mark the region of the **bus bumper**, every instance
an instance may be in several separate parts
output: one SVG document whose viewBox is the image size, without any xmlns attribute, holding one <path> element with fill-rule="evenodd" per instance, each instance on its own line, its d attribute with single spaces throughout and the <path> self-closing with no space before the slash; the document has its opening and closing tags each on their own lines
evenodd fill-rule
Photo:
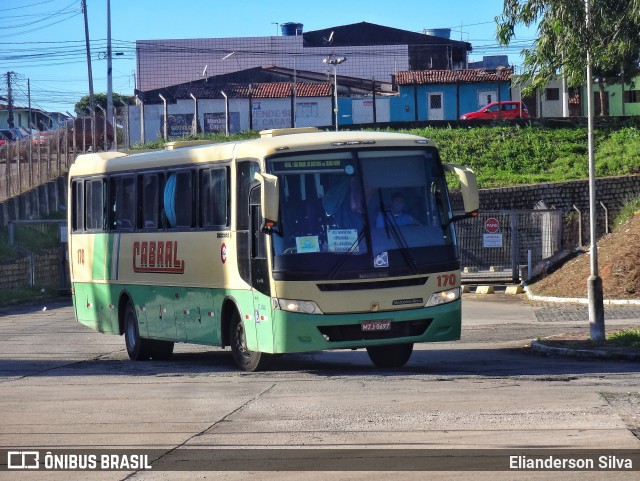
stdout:
<svg viewBox="0 0 640 481">
<path fill-rule="evenodd" d="M 319 350 L 361 348 L 370 346 L 390 344 L 453 341 L 460 339 L 461 329 L 461 299 L 439 306 L 414 309 L 371 313 L 320 315 L 294 313 L 278 310 L 273 311 L 274 353 L 306 352 Z M 363 323 L 371 324 L 367 321 L 390 321 L 389 330 L 363 330 Z"/>
</svg>

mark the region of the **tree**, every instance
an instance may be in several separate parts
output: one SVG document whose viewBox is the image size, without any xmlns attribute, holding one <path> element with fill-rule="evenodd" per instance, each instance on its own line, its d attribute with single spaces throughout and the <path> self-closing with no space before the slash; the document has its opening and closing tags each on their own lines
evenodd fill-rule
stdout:
<svg viewBox="0 0 640 481">
<path fill-rule="evenodd" d="M 121 101 L 129 105 L 135 105 L 135 98 L 132 96 L 126 96 L 114 92 L 112 96 L 114 108 L 117 108 L 121 106 Z M 89 109 L 90 103 L 88 95 L 81 97 L 80 101 L 76 103 L 74 109 L 76 114 L 81 115 L 89 113 Z M 94 95 L 95 106 L 100 106 L 106 110 L 107 108 L 107 93 L 99 93 Z"/>
<path fill-rule="evenodd" d="M 503 14 L 497 18 L 497 39 L 501 45 L 507 45 L 515 36 L 515 25 L 522 24 L 528 27 L 537 24 L 538 38 L 531 49 L 523 49 L 524 67 L 523 81 L 531 80 L 531 89 L 544 87 L 550 80 L 563 73 L 570 87 L 585 85 L 586 75 L 586 51 L 590 52 L 593 74 L 597 78 L 600 87 L 601 115 L 604 115 L 604 83 L 629 83 L 640 71 L 640 0 L 591 0 L 591 16 L 589 29 L 586 25 L 585 0 L 504 0 Z"/>
</svg>

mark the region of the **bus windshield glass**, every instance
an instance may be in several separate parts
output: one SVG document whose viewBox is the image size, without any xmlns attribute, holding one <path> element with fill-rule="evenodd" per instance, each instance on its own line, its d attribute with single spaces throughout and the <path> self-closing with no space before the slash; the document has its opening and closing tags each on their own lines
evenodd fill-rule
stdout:
<svg viewBox="0 0 640 481">
<path fill-rule="evenodd" d="M 319 279 L 361 278 L 434 272 L 454 264 L 458 258 L 453 229 L 449 220 L 452 215 L 443 169 L 436 148 L 423 147 L 419 149 L 359 150 L 322 152 L 300 155 L 271 157 L 268 161 L 267 170 L 279 178 L 280 192 L 280 213 L 279 226 L 272 236 L 275 278 Z"/>
</svg>

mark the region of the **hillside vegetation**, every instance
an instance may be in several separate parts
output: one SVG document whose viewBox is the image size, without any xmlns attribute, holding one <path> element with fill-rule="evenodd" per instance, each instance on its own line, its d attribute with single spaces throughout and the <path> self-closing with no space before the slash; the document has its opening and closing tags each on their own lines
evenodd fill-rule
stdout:
<svg viewBox="0 0 640 481">
<path fill-rule="evenodd" d="M 431 127 L 396 131 L 410 133 L 429 138 L 436 143 L 445 162 L 466 165 L 477 173 L 480 187 L 493 187 L 583 179 L 588 177 L 587 148 L 587 127 L 559 128 L 548 128 L 536 126 L 510 126 L 493 126 L 449 128 L 435 128 Z M 618 128 L 596 129 L 595 135 L 596 176 L 616 176 L 640 172 L 640 129 L 637 125 Z M 187 137 L 179 140 L 210 139 L 219 142 L 257 138 L 259 132 L 241 132 L 228 138 L 221 134 L 203 134 Z M 162 148 L 163 142 L 158 141 L 136 147 L 141 148 Z"/>
<path fill-rule="evenodd" d="M 583 179 L 588 177 L 587 130 L 581 127 L 556 129 L 530 126 L 493 126 L 487 127 L 445 129 L 431 128 L 417 129 L 405 131 L 429 138 L 436 143 L 445 162 L 463 164 L 473 169 L 478 176 L 480 187 L 492 187 Z M 640 172 L 640 127 L 624 127 L 619 129 L 600 129 L 595 131 L 595 159 L 597 176 L 616 176 Z"/>
</svg>

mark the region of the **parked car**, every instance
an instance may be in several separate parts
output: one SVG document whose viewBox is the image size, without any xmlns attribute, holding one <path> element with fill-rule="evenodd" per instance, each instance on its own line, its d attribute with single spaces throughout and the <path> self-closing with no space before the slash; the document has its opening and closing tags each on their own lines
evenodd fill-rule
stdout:
<svg viewBox="0 0 640 481">
<path fill-rule="evenodd" d="M 477 111 L 463 114 L 460 118 L 462 120 L 493 119 L 506 119 L 529 118 L 528 110 L 524 102 L 518 101 L 503 101 L 501 102 L 494 102 L 489 104 Z"/>
<path fill-rule="evenodd" d="M 25 159 L 28 153 L 27 143 L 29 139 L 29 136 L 19 128 L 6 128 L 4 129 L 0 129 L 0 162 L 6 162 L 8 156 L 12 157 L 9 161 L 14 162 L 18 155 L 21 159 Z M 12 147 L 11 144 L 15 144 L 15 147 Z"/>
</svg>

